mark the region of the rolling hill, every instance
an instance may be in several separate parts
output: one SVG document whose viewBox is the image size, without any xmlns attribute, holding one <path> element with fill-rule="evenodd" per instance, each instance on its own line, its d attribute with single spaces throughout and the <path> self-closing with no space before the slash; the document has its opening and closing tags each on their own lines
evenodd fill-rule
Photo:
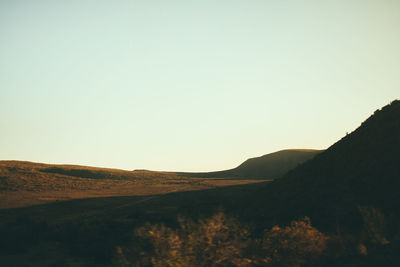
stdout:
<svg viewBox="0 0 400 267">
<path fill-rule="evenodd" d="M 210 178 L 204 179 L 185 177 L 179 176 L 171 172 L 160 172 L 143 170 L 127 171 L 123 170 L 71 165 L 57 165 L 37 163 L 22 161 L 0 161 L 0 209 L 5 208 L 20 207 L 47 203 L 56 201 L 83 198 L 100 197 L 123 196 L 141 196 L 191 190 L 200 190 L 223 186 L 251 183 L 260 181 L 221 179 L 214 179 Z"/>
<path fill-rule="evenodd" d="M 290 170 L 310 159 L 322 152 L 321 150 L 303 149 L 290 149 L 286 150 L 283 150 L 257 157 L 248 159 L 237 167 L 236 168 L 222 171 L 193 173 L 187 172 L 179 172 L 176 174 L 188 177 L 201 177 L 205 178 L 209 177 L 238 178 L 267 179 L 275 179 L 279 178 Z"/>
<path fill-rule="evenodd" d="M 251 183 L 278 178 L 291 169 L 318 154 L 319 150 L 283 150 L 256 158 L 249 159 L 235 169 L 224 171 L 204 173 L 182 173 L 141 170 L 128 171 L 124 170 L 74 165 L 61 165 L 37 163 L 24 161 L 0 161 L 0 208 L 20 207 L 28 205 L 34 205 L 63 200 L 82 198 L 120 196 L 142 196 L 156 194 L 161 194 L 180 191 L 209 189 L 218 186 L 225 186 Z"/>
</svg>

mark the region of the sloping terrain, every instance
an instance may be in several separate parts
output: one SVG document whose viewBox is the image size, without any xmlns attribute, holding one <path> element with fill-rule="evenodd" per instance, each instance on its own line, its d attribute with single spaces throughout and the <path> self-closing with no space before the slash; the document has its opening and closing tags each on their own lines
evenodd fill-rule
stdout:
<svg viewBox="0 0 400 267">
<path fill-rule="evenodd" d="M 292 169 L 312 158 L 323 151 L 319 150 L 305 149 L 289 149 L 287 150 L 283 150 L 258 157 L 249 159 L 244 162 L 237 167 L 229 170 L 212 172 L 192 173 L 177 173 L 183 176 L 190 177 L 219 177 L 263 179 L 278 179 Z"/>
<path fill-rule="evenodd" d="M 279 177 L 291 169 L 321 152 L 316 150 L 283 150 L 257 158 L 249 159 L 238 167 L 232 170 L 206 173 L 186 173 L 160 172 L 144 170 L 127 171 L 123 170 L 71 165 L 56 165 L 19 161 L 0 161 L 0 208 L 22 207 L 28 205 L 42 204 L 55 201 L 82 198 L 120 196 L 141 196 L 166 193 L 179 191 L 207 189 L 219 186 L 237 185 L 264 181 Z"/>
<path fill-rule="evenodd" d="M 307 215 L 324 225 L 344 224 L 358 226 L 359 213 L 358 206 L 373 206 L 391 216 L 400 215 L 400 101 L 394 101 L 389 105 L 378 110 L 357 129 L 314 158 L 290 172 L 282 178 L 271 183 L 254 196 L 253 201 L 263 203 L 262 207 L 269 210 L 269 216 L 290 217 Z"/>
<path fill-rule="evenodd" d="M 158 172 L 142 170 L 133 171 L 129 171 L 81 166 L 67 165 L 55 165 L 16 161 L 0 161 L 0 209 L 4 208 L 21 207 L 31 205 L 42 204 L 55 201 L 81 198 L 98 197 L 125 196 L 142 196 L 180 191 L 193 190 L 198 190 L 230 185 L 251 183 L 258 181 L 242 180 L 214 179 L 200 179 L 177 176 L 176 174 L 167 172 Z"/>
</svg>

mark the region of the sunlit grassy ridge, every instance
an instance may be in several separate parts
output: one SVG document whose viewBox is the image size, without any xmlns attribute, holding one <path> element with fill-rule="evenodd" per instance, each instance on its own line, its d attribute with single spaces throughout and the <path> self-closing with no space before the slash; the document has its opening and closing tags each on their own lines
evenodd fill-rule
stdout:
<svg viewBox="0 0 400 267">
<path fill-rule="evenodd" d="M 0 208 L 18 207 L 45 203 L 60 200 L 65 200 L 78 198 L 97 197 L 124 196 L 141 196 L 189 190 L 197 190 L 229 185 L 250 183 L 258 181 L 244 180 L 210 179 L 198 179 L 179 176 L 171 172 L 159 172 L 143 170 L 128 171 L 122 170 L 70 165 L 55 165 L 16 161 L 0 161 Z"/>
</svg>

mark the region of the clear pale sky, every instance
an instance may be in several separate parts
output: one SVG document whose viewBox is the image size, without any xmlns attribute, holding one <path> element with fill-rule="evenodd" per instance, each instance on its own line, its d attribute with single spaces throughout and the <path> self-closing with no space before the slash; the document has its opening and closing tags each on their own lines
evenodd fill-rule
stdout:
<svg viewBox="0 0 400 267">
<path fill-rule="evenodd" d="M 358 126 L 377 109 L 400 97 L 400 0 L 266 1 L 205 0 L 201 1 L 112 1 L 0 0 L 0 159 L 9 159 L 51 163 L 65 163 L 131 169 L 198 171 L 219 170 L 234 167 L 246 159 L 288 148 L 306 148 L 325 149 Z"/>
</svg>

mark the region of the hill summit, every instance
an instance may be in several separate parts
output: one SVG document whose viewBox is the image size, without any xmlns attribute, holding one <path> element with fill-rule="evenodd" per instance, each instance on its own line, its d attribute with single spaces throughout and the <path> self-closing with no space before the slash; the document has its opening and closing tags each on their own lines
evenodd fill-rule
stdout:
<svg viewBox="0 0 400 267">
<path fill-rule="evenodd" d="M 321 152 L 321 150 L 305 149 L 287 149 L 268 154 L 258 157 L 248 159 L 237 167 L 229 170 L 211 172 L 191 173 L 178 173 L 179 175 L 191 177 L 220 178 L 237 178 L 244 179 L 242 178 L 261 179 L 276 179 L 281 177 L 290 170 L 305 162 Z"/>
</svg>

